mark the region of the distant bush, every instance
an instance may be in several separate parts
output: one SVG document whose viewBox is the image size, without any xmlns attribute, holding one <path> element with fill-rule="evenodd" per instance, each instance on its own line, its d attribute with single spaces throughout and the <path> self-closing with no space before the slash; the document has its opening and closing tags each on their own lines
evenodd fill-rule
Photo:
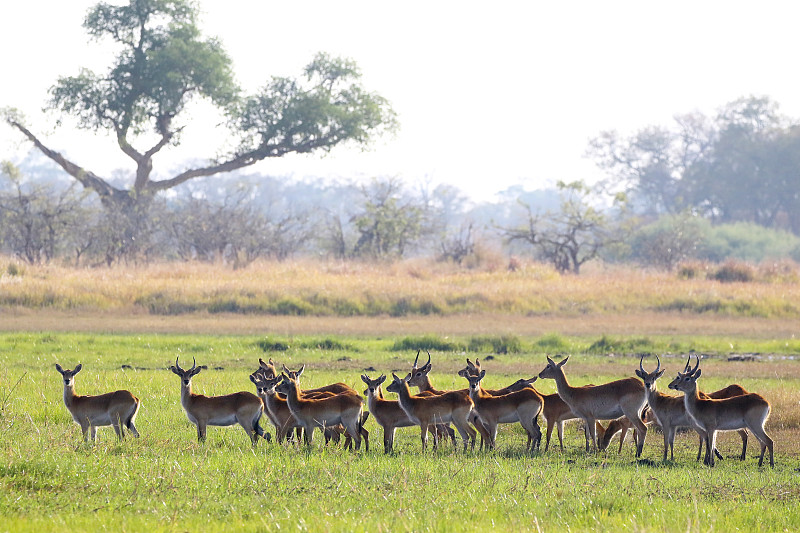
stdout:
<svg viewBox="0 0 800 533">
<path fill-rule="evenodd" d="M 714 227 L 703 246 L 702 258 L 718 262 L 730 259 L 736 259 L 756 263 L 769 259 L 790 258 L 795 251 L 800 247 L 800 237 L 788 232 L 767 228 L 754 223 L 740 222 L 731 224 L 725 224 Z"/>
<path fill-rule="evenodd" d="M 511 335 L 505 335 L 501 336 L 481 336 L 471 337 L 467 345 L 467 350 L 471 352 L 485 352 L 490 351 L 497 354 L 519 353 L 523 351 L 522 343 L 518 337 Z"/>
<path fill-rule="evenodd" d="M 714 280 L 726 283 L 735 282 L 752 282 L 755 278 L 755 269 L 750 265 L 744 263 L 729 261 L 715 269 L 715 270 L 709 277 Z"/>
<path fill-rule="evenodd" d="M 266 338 L 256 342 L 255 345 L 265 352 L 282 351 L 286 351 L 290 348 L 289 344 L 282 341 L 273 340 L 268 338 Z"/>
<path fill-rule="evenodd" d="M 461 351 L 465 351 L 465 346 L 433 335 L 425 335 L 414 337 L 405 337 L 396 341 L 389 350 L 395 351 L 420 350 L 432 350 L 448 352 Z"/>
<path fill-rule="evenodd" d="M 687 262 L 679 265 L 677 269 L 677 278 L 687 280 L 696 279 L 707 279 L 709 267 L 708 264 L 696 262 Z"/>
<path fill-rule="evenodd" d="M 534 346 L 548 353 L 555 353 L 567 351 L 570 345 L 559 334 L 553 333 L 545 335 L 533 342 Z"/>
<path fill-rule="evenodd" d="M 358 351 L 355 346 L 342 342 L 334 338 L 324 338 L 326 339 L 302 341 L 299 345 L 299 347 L 307 349 L 315 349 L 333 351 L 343 350 L 352 351 Z"/>
<path fill-rule="evenodd" d="M 608 336 L 604 335 L 599 339 L 591 344 L 587 350 L 587 353 L 596 354 L 618 353 L 622 354 L 639 353 L 649 353 L 653 348 L 653 343 L 650 339 L 642 338 L 614 339 Z"/>
</svg>

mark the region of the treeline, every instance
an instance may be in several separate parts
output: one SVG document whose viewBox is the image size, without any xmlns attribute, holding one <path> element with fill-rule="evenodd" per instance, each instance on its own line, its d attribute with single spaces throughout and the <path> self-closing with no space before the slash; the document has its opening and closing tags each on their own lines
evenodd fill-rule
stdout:
<svg viewBox="0 0 800 533">
<path fill-rule="evenodd" d="M 383 261 L 425 255 L 473 269 L 500 260 L 513 270 L 516 257 L 530 257 L 553 265 L 558 271 L 579 273 L 581 266 L 592 259 L 641 264 L 669 270 L 690 259 L 721 262 L 730 257 L 756 263 L 769 259 L 788 258 L 800 261 L 800 237 L 753 223 L 718 224 L 690 212 L 647 219 L 630 211 L 622 197 L 613 199 L 581 183 L 561 184 L 555 189 L 528 191 L 516 186 L 504 192 L 495 202 L 471 203 L 460 190 L 450 186 L 412 188 L 393 178 L 376 179 L 366 185 L 285 180 L 273 177 L 234 175 L 212 181 L 200 181 L 177 188 L 172 195 L 163 195 L 125 215 L 106 211 L 95 196 L 58 177 L 56 170 L 33 169 L 29 175 L 6 162 L 0 182 L 0 251 L 31 264 L 56 262 L 80 266 L 178 260 L 216 262 L 242 267 L 259 258 L 279 259 L 313 256 Z"/>
<path fill-rule="evenodd" d="M 582 182 L 560 183 L 553 189 L 527 191 L 519 185 L 508 189 L 489 202 L 472 202 L 456 186 L 411 186 L 393 177 L 377 178 L 365 185 L 231 173 L 224 176 L 190 181 L 157 195 L 138 198 L 123 210 L 101 204 L 97 194 L 84 188 L 43 157 L 34 155 L 18 167 L 5 161 L 0 179 L 0 252 L 30 263 L 60 262 L 79 265 L 195 260 L 243 266 L 258 258 L 283 259 L 299 256 L 322 256 L 343 259 L 389 260 L 420 255 L 471 267 L 503 259 L 513 270 L 515 256 L 530 257 L 550 264 L 560 272 L 579 273 L 583 264 L 594 259 L 616 262 L 630 262 L 670 270 L 690 260 L 718 262 L 734 259 L 755 263 L 781 259 L 800 260 L 800 127 L 777 112 L 777 104 L 766 98 L 750 97 L 731 102 L 712 118 L 698 113 L 676 117 L 673 127 L 651 126 L 627 138 L 607 131 L 591 142 L 589 153 L 607 173 L 607 179 L 591 187 Z"/>
</svg>

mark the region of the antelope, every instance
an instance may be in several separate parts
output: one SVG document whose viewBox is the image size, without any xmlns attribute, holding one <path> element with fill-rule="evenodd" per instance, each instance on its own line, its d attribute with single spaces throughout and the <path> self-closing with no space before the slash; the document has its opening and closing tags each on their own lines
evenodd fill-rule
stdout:
<svg viewBox="0 0 800 533">
<path fill-rule="evenodd" d="M 361 398 L 356 390 L 344 383 L 336 383 L 312 389 L 301 390 L 301 396 L 308 398 L 316 398 L 325 397 L 325 395 L 345 393 Z M 324 429 L 325 440 L 326 445 L 332 437 L 338 444 L 339 435 L 345 432 L 345 428 L 340 425 L 336 425 Z M 369 412 L 365 411 L 362 415 L 360 426 L 360 433 L 365 442 L 365 451 L 369 452 L 369 433 L 364 426 L 369 416 Z M 303 365 L 296 371 L 289 370 L 285 365 L 282 365 L 285 374 L 290 377 L 296 380 L 299 387 L 300 381 L 300 376 L 304 373 L 305 365 Z M 351 444 L 350 437 L 346 435 L 345 446 L 349 448 Z"/>
<path fill-rule="evenodd" d="M 544 397 L 531 385 L 539 378 L 535 377 L 528 380 L 521 379 L 509 386 L 499 389 L 482 389 L 488 394 L 495 396 L 500 396 L 527 389 L 532 390 L 541 397 L 544 403 Z M 464 369 L 458 371 L 457 374 L 462 377 L 469 379 L 470 376 L 478 376 L 481 372 L 481 365 L 477 358 L 474 364 L 468 359 L 466 359 L 467 365 Z M 541 439 L 541 431 L 538 427 L 538 420 L 534 422 L 538 430 L 539 439 L 534 442 L 534 435 L 528 432 L 528 441 L 526 445 L 526 449 L 532 449 L 533 445 L 538 449 Z M 482 435 L 481 449 L 483 449 L 483 437 Z M 477 425 L 477 421 L 473 420 L 473 425 Z M 550 429 L 552 432 L 552 425 L 549 425 Z"/>
<path fill-rule="evenodd" d="M 64 402 L 74 421 L 80 425 L 83 433 L 84 441 L 88 442 L 90 436 L 92 442 L 96 442 L 96 435 L 97 427 L 112 425 L 118 438 L 123 439 L 125 435 L 124 427 L 128 428 L 133 435 L 138 438 L 139 434 L 134 424 L 141 403 L 139 399 L 127 390 L 120 390 L 95 396 L 87 395 L 75 395 L 75 375 L 81 371 L 83 365 L 79 363 L 74 370 L 64 370 L 59 364 L 55 364 L 55 368 L 63 377 L 64 389 L 63 396 Z"/>
<path fill-rule="evenodd" d="M 426 364 L 421 367 L 417 366 L 420 350 L 418 350 L 417 355 L 413 364 L 411 373 L 406 376 L 405 381 L 411 386 L 417 387 L 419 391 L 419 396 L 436 395 L 440 395 L 446 392 L 457 392 L 468 398 L 469 394 L 469 389 L 462 389 L 454 391 L 445 391 L 436 389 L 433 385 L 430 379 L 429 374 L 432 369 L 430 353 L 428 351 L 428 360 Z M 480 435 L 482 440 L 481 449 L 483 449 L 484 443 L 488 443 L 492 442 L 491 436 L 475 412 L 473 413 L 469 420 Z M 448 432 L 455 446 L 455 434 L 448 424 L 438 424 L 435 426 L 434 439 L 434 445 L 438 443 L 438 438 Z"/>
<path fill-rule="evenodd" d="M 407 382 L 393 373 L 393 382 L 387 387 L 387 391 L 397 393 L 399 397 L 399 403 L 410 419 L 420 425 L 422 446 L 423 452 L 426 448 L 428 428 L 434 424 L 448 423 L 452 422 L 456 427 L 464 443 L 464 450 L 466 453 L 468 438 L 473 449 L 474 447 L 476 432 L 469 425 L 468 417 L 472 411 L 473 403 L 471 399 L 459 391 L 450 391 L 437 395 L 426 396 L 412 395 Z M 436 446 L 436 439 L 434 439 L 434 450 Z"/>
<path fill-rule="evenodd" d="M 528 388 L 502 395 L 495 395 L 487 393 L 480 383 L 487 373 L 483 369 L 478 376 L 465 376 L 469 383 L 469 393 L 480 419 L 484 423 L 491 437 L 489 445 L 493 449 L 496 445 L 497 427 L 499 423 L 508 423 L 519 422 L 528 433 L 529 441 L 527 449 L 533 450 L 541 439 L 541 432 L 536 422 L 543 405 L 543 399 L 534 389 Z"/>
<path fill-rule="evenodd" d="M 696 383 L 701 374 L 700 360 L 697 355 L 697 363 L 691 370 L 679 372 L 677 376 L 669 385 L 670 389 L 682 391 L 685 409 L 694 422 L 707 433 L 705 463 L 710 466 L 715 465 L 713 449 L 715 448 L 717 431 L 749 428 L 761 445 L 761 452 L 758 467 L 762 466 L 766 449 L 769 448 L 770 458 L 770 466 L 774 468 L 773 441 L 765 431 L 764 426 L 769 416 L 771 408 L 770 403 L 759 394 L 751 393 L 724 399 L 707 399 L 700 396 Z"/>
<path fill-rule="evenodd" d="M 398 401 L 385 399 L 382 392 L 381 385 L 386 380 L 386 376 L 382 375 L 373 381 L 367 374 L 361 376 L 362 381 L 368 386 L 364 393 L 368 399 L 367 404 L 370 412 L 378 423 L 384 429 L 384 450 L 386 454 L 392 453 L 396 427 L 408 427 L 416 425 L 408 416 Z"/>
<path fill-rule="evenodd" d="M 706 432 L 697 426 L 686 411 L 683 398 L 679 397 L 666 395 L 657 391 L 656 380 L 663 375 L 664 371 L 660 367 L 660 359 L 657 355 L 657 368 L 650 374 L 643 369 L 643 355 L 640 361 L 640 369 L 635 372 L 642 380 L 646 390 L 647 400 L 654 417 L 661 427 L 664 438 L 664 445 L 663 462 L 667 462 L 667 448 L 669 448 L 670 460 L 674 460 L 674 441 L 676 430 L 680 427 L 691 427 L 698 433 L 700 442 L 697 458 L 699 460 L 703 444 L 707 437 Z M 736 384 L 710 394 L 699 393 L 700 397 L 706 399 L 731 397 L 726 395 L 741 388 Z M 738 430 L 743 441 L 742 460 L 746 451 L 747 435 L 746 430 Z M 719 452 L 714 447 L 714 454 L 721 458 Z"/>
<path fill-rule="evenodd" d="M 190 422 L 196 425 L 198 441 L 205 442 L 207 426 L 230 426 L 238 423 L 246 432 L 255 447 L 259 436 L 269 440 L 269 434 L 264 432 L 259 424 L 264 408 L 262 400 L 257 396 L 249 392 L 239 392 L 227 395 L 209 397 L 192 393 L 192 378 L 207 367 L 203 365 L 198 367 L 193 357 L 193 367 L 185 370 L 180 367 L 178 357 L 174 366 L 169 366 L 170 370 L 181 378 L 181 404 Z"/>
<path fill-rule="evenodd" d="M 265 378 L 272 378 L 278 376 L 275 366 L 274 362 L 271 358 L 266 362 L 259 358 L 259 370 L 256 372 L 260 372 Z"/>
<path fill-rule="evenodd" d="M 615 435 L 621 431 L 618 453 L 622 452 L 623 445 L 628 431 L 633 430 L 635 434 L 636 431 L 632 422 L 625 416 L 609 421 L 609 425 L 604 428 L 600 422 L 596 422 L 596 430 L 599 450 L 604 451 L 608 448 Z M 642 413 L 641 418 L 644 423 L 649 426 L 657 422 L 653 410 L 646 406 Z M 636 441 L 635 435 L 634 440 Z"/>
<path fill-rule="evenodd" d="M 576 419 L 578 418 L 564 401 L 557 393 L 549 394 L 540 394 L 544 400 L 543 413 L 547 424 L 546 435 L 546 440 L 545 453 L 549 448 L 549 444 L 554 427 L 557 428 L 557 433 L 561 450 L 563 451 L 563 425 L 565 421 Z M 538 375 L 532 378 L 526 379 L 520 379 L 509 386 L 499 390 L 498 392 L 503 391 L 513 392 L 529 387 L 538 379 Z M 587 435 L 586 445 L 588 450 L 589 443 Z M 476 360 L 475 368 L 480 368 Z M 613 432 L 609 437 L 613 437 Z"/>
<path fill-rule="evenodd" d="M 361 444 L 362 418 L 362 401 L 359 396 L 348 393 L 339 393 L 329 397 L 313 399 L 305 397 L 299 387 L 297 380 L 282 373 L 280 383 L 275 387 L 276 391 L 285 395 L 291 413 L 304 430 L 305 443 L 310 446 L 313 440 L 313 432 L 316 427 L 324 428 L 341 424 L 345 427 L 346 434 L 355 441 L 355 450 L 359 449 Z"/>
<path fill-rule="evenodd" d="M 641 420 L 640 415 L 646 403 L 644 387 L 640 381 L 632 377 L 596 386 L 571 387 L 569 384 L 562 368 L 568 362 L 569 356 L 557 364 L 547 356 L 548 365 L 538 374 L 540 378 L 555 379 L 559 396 L 567 403 L 574 414 L 585 421 L 584 429 L 588 440 L 591 440 L 593 450 L 597 452 L 596 427 L 595 422 L 599 419 L 613 419 L 625 415 L 632 421 L 637 432 L 637 458 L 641 456 L 648 428 Z M 589 447 L 587 441 L 587 452 Z"/>
</svg>

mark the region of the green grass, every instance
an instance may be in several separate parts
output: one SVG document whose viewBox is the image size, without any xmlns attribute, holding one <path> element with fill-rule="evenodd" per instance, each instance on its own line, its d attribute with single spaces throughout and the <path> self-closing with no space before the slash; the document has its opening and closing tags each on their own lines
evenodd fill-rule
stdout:
<svg viewBox="0 0 800 533">
<path fill-rule="evenodd" d="M 621 454 L 585 455 L 582 436 L 574 423 L 566 425 L 566 452 L 551 451 L 530 456 L 524 453 L 524 436 L 519 426 L 502 426 L 496 453 L 459 453 L 446 446 L 435 452 L 421 453 L 417 428 L 399 429 L 395 456 L 382 454 L 382 430 L 370 419 L 371 451 L 354 454 L 316 442 L 311 451 L 261 442 L 254 450 L 241 428 L 209 428 L 207 443 L 199 444 L 179 402 L 179 379 L 165 369 L 178 356 L 189 365 L 193 356 L 211 368 L 195 377 L 195 391 L 214 395 L 253 388 L 247 377 L 265 353 L 259 336 L 132 335 L 17 333 L 0 335 L 0 531 L 112 530 L 121 531 L 462 531 L 469 530 L 582 531 L 779 531 L 800 529 L 800 481 L 797 439 L 800 417 L 796 394 L 800 380 L 800 361 L 780 360 L 733 364 L 716 357 L 704 362 L 703 382 L 710 388 L 735 380 L 769 398 L 775 407 L 768 429 L 776 440 L 776 469 L 758 468 L 752 443 L 745 463 L 728 458 L 712 470 L 695 463 L 696 439 L 686 433 L 677 437 L 674 463 L 660 465 L 662 436 L 653 431 L 645 447 L 644 462 L 635 463 L 630 443 Z M 291 368 L 306 363 L 305 386 L 342 380 L 363 390 L 358 375 L 371 366 L 376 374 L 408 369 L 417 350 L 393 351 L 394 339 L 327 337 L 269 338 L 286 344 L 288 349 L 269 354 Z M 88 395 L 126 387 L 143 400 L 137 424 L 142 437 L 117 443 L 110 428 L 100 428 L 97 445 L 84 444 L 62 401 L 62 385 L 53 363 L 72 368 L 80 361 L 85 368 L 77 377 L 77 391 Z M 598 338 L 564 338 L 551 335 L 539 343 L 544 347 L 571 347 L 567 373 L 575 384 L 631 376 L 639 358 L 583 354 Z M 518 339 L 524 351 L 499 355 L 484 363 L 492 388 L 540 371 L 547 349 L 534 348 L 541 339 Z M 439 387 L 464 386 L 466 381 L 451 372 L 463 364 L 464 354 L 432 352 L 435 378 Z M 728 456 L 738 453 L 738 436 L 723 437 L 719 446 Z M 758 352 L 771 351 L 780 341 L 740 341 Z M 713 343 L 698 338 L 675 341 L 711 352 Z M 670 374 L 684 363 L 682 358 L 663 358 Z M 551 392 L 554 384 L 545 379 L 539 390 Z M 670 339 L 647 338 L 654 348 Z M 612 341 L 640 345 L 639 337 Z"/>
</svg>

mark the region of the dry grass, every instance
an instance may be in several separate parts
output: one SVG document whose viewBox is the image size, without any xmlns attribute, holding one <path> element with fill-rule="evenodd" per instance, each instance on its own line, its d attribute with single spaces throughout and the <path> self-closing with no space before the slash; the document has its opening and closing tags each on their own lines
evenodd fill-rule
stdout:
<svg viewBox="0 0 800 533">
<path fill-rule="evenodd" d="M 541 317 L 584 317 L 599 315 L 660 315 L 664 313 L 685 313 L 695 316 L 747 317 L 794 320 L 800 318 L 800 285 L 796 282 L 723 283 L 702 279 L 678 279 L 673 275 L 630 269 L 590 269 L 582 276 L 561 276 L 542 265 L 528 265 L 513 271 L 470 271 L 439 264 L 415 261 L 384 265 L 300 261 L 256 263 L 240 270 L 198 263 L 177 263 L 130 267 L 76 269 L 53 266 L 23 267 L 17 275 L 10 275 L 0 260 L 0 309 L 26 309 L 92 312 L 148 313 L 158 315 L 178 315 L 190 313 L 291 316 L 363 316 L 384 317 L 478 315 L 528 316 L 533 322 Z"/>
</svg>

